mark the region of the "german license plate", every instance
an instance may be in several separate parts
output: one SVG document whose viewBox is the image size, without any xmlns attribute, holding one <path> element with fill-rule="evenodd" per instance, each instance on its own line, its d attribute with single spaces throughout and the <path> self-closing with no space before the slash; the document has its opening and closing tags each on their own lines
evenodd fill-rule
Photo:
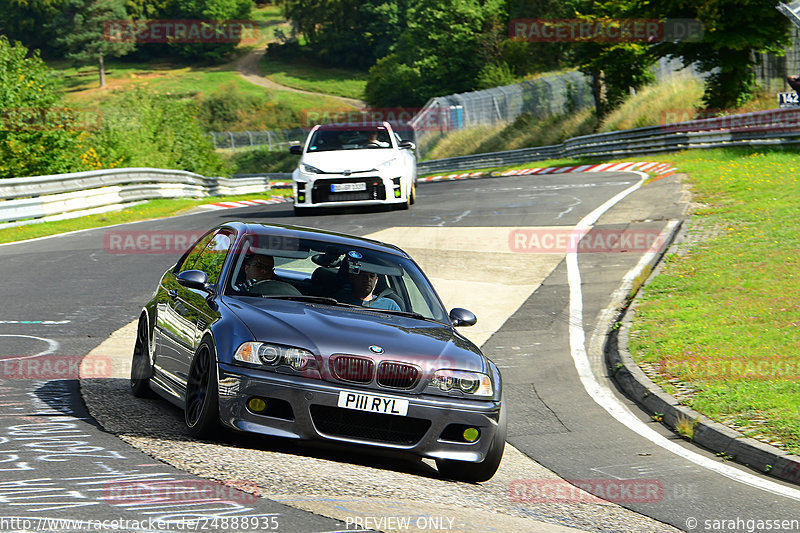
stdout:
<svg viewBox="0 0 800 533">
<path fill-rule="evenodd" d="M 340 391 L 338 401 L 339 407 L 369 412 L 402 416 L 406 416 L 409 402 L 404 399 Z"/>
<path fill-rule="evenodd" d="M 336 192 L 340 192 L 367 191 L 366 182 L 360 182 L 358 183 L 347 183 L 331 184 L 331 192 L 338 193 Z"/>
</svg>

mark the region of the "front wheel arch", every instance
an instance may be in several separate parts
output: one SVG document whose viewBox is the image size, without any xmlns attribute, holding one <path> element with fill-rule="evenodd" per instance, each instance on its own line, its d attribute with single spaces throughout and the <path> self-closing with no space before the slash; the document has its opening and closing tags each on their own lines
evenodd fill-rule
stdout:
<svg viewBox="0 0 800 533">
<path fill-rule="evenodd" d="M 483 461 L 476 463 L 455 460 L 441 459 L 436 459 L 436 464 L 441 476 L 447 479 L 474 483 L 486 481 L 492 478 L 498 469 L 503 456 L 507 431 L 507 417 L 505 407 L 501 406 L 498 422 L 498 426 L 486 455 Z"/>
</svg>

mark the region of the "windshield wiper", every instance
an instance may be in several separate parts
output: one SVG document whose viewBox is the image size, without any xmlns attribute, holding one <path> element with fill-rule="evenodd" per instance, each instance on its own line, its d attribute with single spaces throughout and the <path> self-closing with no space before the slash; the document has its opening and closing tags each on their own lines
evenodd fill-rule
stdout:
<svg viewBox="0 0 800 533">
<path fill-rule="evenodd" d="M 434 320 L 419 313 L 414 312 L 397 310 L 376 308 L 364 307 L 364 309 L 369 309 L 378 312 L 413 318 L 427 320 Z"/>
<path fill-rule="evenodd" d="M 362 308 L 362 306 L 341 302 L 333 298 L 328 297 L 305 295 L 260 295 L 264 298 L 273 299 L 277 299 L 325 304 L 338 306 L 349 307 Z"/>
<path fill-rule="evenodd" d="M 380 313 L 390 314 L 412 318 L 433 321 L 439 323 L 436 320 L 425 316 L 419 313 L 406 311 L 386 309 L 368 307 L 359 305 L 342 302 L 330 297 L 315 296 L 307 295 L 260 295 L 264 298 L 271 299 L 277 299 L 315 303 L 319 303 L 324 304 L 372 311 Z"/>
</svg>

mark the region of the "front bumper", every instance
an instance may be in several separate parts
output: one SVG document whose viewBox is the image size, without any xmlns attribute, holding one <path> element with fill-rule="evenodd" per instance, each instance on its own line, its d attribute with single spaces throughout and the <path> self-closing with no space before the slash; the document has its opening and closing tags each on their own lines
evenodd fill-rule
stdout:
<svg viewBox="0 0 800 533">
<path fill-rule="evenodd" d="M 407 201 L 407 194 L 404 180 L 400 177 L 387 177 L 376 174 L 367 175 L 363 174 L 353 174 L 349 175 L 335 174 L 315 175 L 297 174 L 293 180 L 293 187 L 294 205 L 299 208 L 308 207 L 342 207 L 352 205 L 383 205 L 403 203 Z M 363 184 L 365 189 L 339 192 L 335 192 L 331 189 L 336 185 L 356 185 Z"/>
<path fill-rule="evenodd" d="M 409 395 L 356 387 L 319 380 L 315 380 L 219 363 L 219 398 L 220 420 L 226 426 L 238 430 L 280 437 L 354 444 L 407 452 L 421 457 L 479 462 L 484 459 L 497 429 L 501 402 L 489 400 L 466 400 L 428 395 Z M 339 392 L 343 391 L 409 399 L 407 416 L 371 413 L 337 407 Z M 454 430 L 462 426 L 474 427 L 480 429 L 480 436 L 474 443 L 460 442 L 453 439 Z M 268 406 L 266 412 L 259 414 L 252 413 L 245 404 L 252 397 L 264 398 Z"/>
</svg>

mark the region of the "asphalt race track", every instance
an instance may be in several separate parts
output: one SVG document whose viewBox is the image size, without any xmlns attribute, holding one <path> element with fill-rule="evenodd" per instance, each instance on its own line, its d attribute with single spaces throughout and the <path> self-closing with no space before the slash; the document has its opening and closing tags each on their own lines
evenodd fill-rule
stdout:
<svg viewBox="0 0 800 533">
<path fill-rule="evenodd" d="M 0 246 L 4 306 L 0 312 L 0 530 L 80 530 L 94 520 L 109 520 L 102 530 L 175 531 L 188 524 L 209 530 L 348 531 L 551 531 L 573 529 L 592 531 L 750 531 L 750 521 L 769 521 L 771 531 L 792 530 L 778 521 L 800 519 L 798 488 L 760 477 L 763 488 L 753 487 L 748 469 L 724 462 L 722 474 L 703 466 L 701 460 L 722 464 L 722 459 L 674 437 L 614 390 L 595 346 L 606 325 L 601 320 L 622 280 L 648 248 L 616 249 L 608 238 L 624 230 L 648 240 L 684 216 L 684 195 L 676 177 L 663 178 L 634 191 L 602 213 L 592 229 L 596 246 L 577 254 L 577 264 L 565 259 L 564 251 L 547 245 L 611 198 L 640 182 L 636 173 L 581 173 L 429 183 L 417 188 L 418 202 L 408 211 L 348 212 L 296 218 L 289 204 L 211 211 Z M 211 443 L 191 441 L 181 429 L 181 414 L 163 401 L 132 399 L 110 343 L 98 346 L 136 318 L 161 275 L 181 254 L 165 244 L 164 236 L 185 239 L 225 220 L 247 220 L 300 225 L 376 237 L 402 246 L 421 264 L 448 306 L 475 310 L 479 326 L 462 329 L 501 367 L 509 413 L 509 444 L 499 473 L 488 483 L 471 485 L 441 481 L 429 463 L 229 435 Z M 610 503 L 565 488 L 552 473 L 605 494 Z M 81 358 L 92 351 L 95 367 L 83 369 L 84 382 L 77 382 Z M 674 453 L 659 445 L 659 437 L 686 452 Z M 117 246 L 127 238 L 140 239 L 134 249 Z M 42 518 L 83 520 L 83 524 L 47 522 Z M 639 422 L 624 418 L 626 406 Z M 656 439 L 638 425 L 661 435 Z"/>
</svg>

